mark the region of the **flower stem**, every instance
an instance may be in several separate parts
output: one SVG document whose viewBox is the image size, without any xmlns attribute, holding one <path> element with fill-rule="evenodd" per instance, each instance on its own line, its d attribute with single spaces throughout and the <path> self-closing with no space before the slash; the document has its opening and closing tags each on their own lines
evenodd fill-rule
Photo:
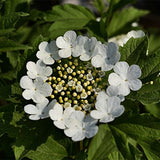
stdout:
<svg viewBox="0 0 160 160">
<path fill-rule="evenodd" d="M 83 141 L 84 140 L 80 141 L 80 151 L 84 150 L 83 149 Z"/>
</svg>

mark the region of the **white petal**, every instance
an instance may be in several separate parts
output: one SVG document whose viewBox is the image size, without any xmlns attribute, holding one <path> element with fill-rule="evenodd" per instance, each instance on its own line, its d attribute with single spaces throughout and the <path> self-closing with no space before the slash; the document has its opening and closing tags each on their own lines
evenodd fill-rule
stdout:
<svg viewBox="0 0 160 160">
<path fill-rule="evenodd" d="M 116 86 L 108 86 L 107 90 L 106 91 L 108 95 L 112 97 L 113 96 L 117 96 L 118 94 L 118 87 Z"/>
<path fill-rule="evenodd" d="M 39 50 L 43 50 L 43 51 L 47 48 L 48 42 L 44 41 L 40 43 L 39 46 Z"/>
<path fill-rule="evenodd" d="M 64 132 L 68 137 L 72 137 L 73 136 L 77 133 L 79 129 L 76 127 L 72 127 L 74 128 L 69 128 L 64 130 Z"/>
<path fill-rule="evenodd" d="M 49 115 L 52 120 L 60 120 L 62 118 L 63 110 L 62 106 L 59 104 L 55 104 L 54 108 L 49 111 Z"/>
<path fill-rule="evenodd" d="M 107 58 L 109 56 L 110 57 L 114 55 L 115 57 L 116 52 L 117 54 L 118 48 L 117 44 L 113 42 L 109 42 L 107 45 L 107 51 L 106 49 L 107 54 Z"/>
<path fill-rule="evenodd" d="M 125 83 L 123 83 L 118 86 L 119 94 L 120 95 L 127 96 L 130 92 L 130 90 L 127 82 Z"/>
<path fill-rule="evenodd" d="M 53 109 L 56 104 L 57 100 L 55 99 L 53 99 L 49 104 L 47 108 L 52 109 Z"/>
<path fill-rule="evenodd" d="M 32 72 L 28 71 L 27 72 L 28 77 L 32 79 L 36 79 L 37 76 L 38 75 Z"/>
<path fill-rule="evenodd" d="M 81 122 L 81 120 L 82 122 L 85 116 L 83 112 L 81 111 L 76 111 L 71 114 L 71 118 L 75 119 L 76 120 Z"/>
<path fill-rule="evenodd" d="M 30 115 L 29 118 L 31 120 L 39 120 L 40 118 L 40 116 L 38 115 Z"/>
<path fill-rule="evenodd" d="M 117 62 L 114 67 L 114 72 L 121 76 L 124 80 L 127 78 L 127 74 L 129 66 L 127 62 Z"/>
<path fill-rule="evenodd" d="M 100 119 L 104 117 L 104 113 L 100 111 L 96 110 L 93 110 L 93 112 L 92 110 L 90 114 L 91 116 L 92 117 L 95 119 Z"/>
<path fill-rule="evenodd" d="M 59 50 L 59 53 L 58 53 L 60 57 L 65 58 L 67 58 L 71 56 L 71 48 L 65 48 L 67 49 L 63 49 Z"/>
<path fill-rule="evenodd" d="M 101 56 L 101 55 L 97 55 L 95 56 L 91 59 L 91 63 L 94 67 L 99 68 L 97 67 L 101 67 L 104 62 L 104 57 Z"/>
<path fill-rule="evenodd" d="M 22 96 L 27 100 L 29 100 L 33 97 L 34 91 L 33 90 L 29 90 L 27 89 L 22 92 Z"/>
<path fill-rule="evenodd" d="M 91 57 L 89 54 L 85 53 L 84 53 L 80 56 L 80 60 L 83 61 L 88 61 L 92 58 Z"/>
<path fill-rule="evenodd" d="M 76 141 L 80 141 L 84 139 L 85 137 L 85 132 L 81 130 L 79 130 L 72 138 L 72 140 L 76 142 Z"/>
<path fill-rule="evenodd" d="M 86 133 L 85 131 L 85 136 L 86 138 L 90 138 L 96 135 L 98 131 L 98 126 L 95 125 L 87 128 L 85 128 Z"/>
<path fill-rule="evenodd" d="M 100 118 L 100 122 L 105 123 L 106 123 L 110 122 L 114 120 L 114 117 L 111 115 L 108 115 L 104 116 L 101 120 Z"/>
<path fill-rule="evenodd" d="M 43 51 L 38 51 L 36 55 L 38 59 L 42 60 L 47 56 L 49 55 L 45 52 Z"/>
<path fill-rule="evenodd" d="M 134 91 L 135 91 L 139 90 L 142 86 L 142 82 L 138 79 L 134 80 L 130 80 L 129 83 L 129 88 Z"/>
<path fill-rule="evenodd" d="M 43 61 L 44 63 L 49 65 L 54 64 L 55 60 L 50 56 L 45 56 L 47 57 L 43 58 Z"/>
<path fill-rule="evenodd" d="M 108 99 L 108 95 L 103 91 L 102 91 L 98 93 L 97 100 L 98 101 L 102 99 L 107 100 Z"/>
<path fill-rule="evenodd" d="M 101 70 L 104 71 L 108 71 L 112 69 L 113 69 L 114 65 L 108 64 L 104 62 L 101 67 Z"/>
<path fill-rule="evenodd" d="M 110 97 L 107 102 L 108 109 L 108 113 L 110 113 L 120 107 L 120 102 L 121 104 L 120 98 L 119 98 L 115 96 L 114 97 Z"/>
<path fill-rule="evenodd" d="M 37 92 L 35 92 L 32 97 L 32 100 L 36 103 L 42 103 L 45 99 L 44 95 L 41 94 Z"/>
<path fill-rule="evenodd" d="M 25 106 L 24 107 L 24 111 L 29 114 L 37 114 L 38 110 L 35 105 L 29 104 Z"/>
<path fill-rule="evenodd" d="M 74 31 L 67 31 L 64 35 L 64 39 L 70 43 L 70 44 L 74 44 L 76 40 L 77 35 L 76 34 Z"/>
<path fill-rule="evenodd" d="M 123 81 L 121 77 L 115 73 L 111 73 L 108 78 L 108 81 L 110 85 L 117 86 L 122 83 L 123 83 Z"/>
<path fill-rule="evenodd" d="M 65 39 L 61 36 L 57 38 L 56 41 L 56 45 L 60 48 L 69 48 L 70 46 L 70 44 L 64 40 Z"/>
<path fill-rule="evenodd" d="M 54 121 L 54 125 L 58 128 L 61 129 L 65 129 L 66 127 L 63 121 Z"/>
<path fill-rule="evenodd" d="M 26 66 L 27 70 L 31 72 L 36 75 L 37 74 L 37 70 L 36 65 L 34 62 L 30 61 L 28 62 L 27 62 Z"/>
<path fill-rule="evenodd" d="M 115 106 L 114 110 L 111 111 L 111 113 L 113 116 L 114 117 L 118 117 L 122 115 L 124 111 L 124 107 L 121 105 L 120 105 L 116 107 Z"/>
<path fill-rule="evenodd" d="M 33 89 L 34 87 L 33 81 L 27 76 L 23 76 L 20 80 L 20 84 L 21 88 L 26 89 Z"/>
<path fill-rule="evenodd" d="M 141 70 L 139 66 L 137 65 L 131 65 L 128 70 L 127 78 L 130 79 L 136 79 L 140 77 L 141 75 Z"/>
<path fill-rule="evenodd" d="M 76 110 L 72 107 L 67 107 L 64 111 L 64 116 L 67 117 L 68 117 Z"/>
</svg>

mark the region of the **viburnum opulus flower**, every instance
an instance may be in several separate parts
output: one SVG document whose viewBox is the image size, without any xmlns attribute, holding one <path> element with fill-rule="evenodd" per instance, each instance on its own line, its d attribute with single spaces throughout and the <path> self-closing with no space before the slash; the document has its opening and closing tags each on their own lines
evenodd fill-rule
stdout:
<svg viewBox="0 0 160 160">
<path fill-rule="evenodd" d="M 113 41 L 107 44 L 103 44 L 94 37 L 89 38 L 81 35 L 79 36 L 73 31 L 68 31 L 62 36 L 58 37 L 55 41 L 47 42 L 41 42 L 36 55 L 38 59 L 37 62 L 28 61 L 26 65 L 27 74 L 21 78 L 20 85 L 24 90 L 22 94 L 26 100 L 32 100 L 35 104 L 30 103 L 24 107 L 24 111 L 30 115 L 28 119 L 35 120 L 43 119 L 50 117 L 56 127 L 63 130 L 66 136 L 71 137 L 73 141 L 79 141 L 84 139 L 93 137 L 98 131 L 98 122 L 107 123 L 112 121 L 124 113 L 124 108 L 121 103 L 125 100 L 124 96 L 129 95 L 130 89 L 134 91 L 140 89 L 142 85 L 140 80 L 138 79 L 141 75 L 141 69 L 136 65 L 129 66 L 126 62 L 119 62 L 120 58 L 120 53 L 117 46 Z M 115 73 L 111 73 L 109 76 L 109 80 L 106 79 L 106 72 L 111 70 L 113 69 Z"/>
</svg>

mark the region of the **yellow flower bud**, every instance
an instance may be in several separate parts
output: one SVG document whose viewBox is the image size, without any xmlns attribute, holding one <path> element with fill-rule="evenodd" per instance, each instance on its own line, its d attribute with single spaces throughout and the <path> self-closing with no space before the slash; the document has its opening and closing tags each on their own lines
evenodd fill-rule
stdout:
<svg viewBox="0 0 160 160">
<path fill-rule="evenodd" d="M 48 80 L 51 81 L 52 79 L 52 77 L 49 77 Z"/>
<path fill-rule="evenodd" d="M 64 64 L 64 67 L 67 68 L 68 66 L 68 64 Z"/>
<path fill-rule="evenodd" d="M 53 83 L 49 82 L 47 83 L 50 85 Z"/>
<path fill-rule="evenodd" d="M 49 96 L 53 99 L 55 96 L 53 95 Z"/>
<path fill-rule="evenodd" d="M 59 63 L 61 63 L 61 60 L 56 61 Z"/>
</svg>

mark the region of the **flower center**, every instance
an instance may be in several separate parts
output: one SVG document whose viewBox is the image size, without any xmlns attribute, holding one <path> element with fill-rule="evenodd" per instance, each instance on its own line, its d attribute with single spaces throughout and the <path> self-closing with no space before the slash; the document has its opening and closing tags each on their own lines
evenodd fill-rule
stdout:
<svg viewBox="0 0 160 160">
<path fill-rule="evenodd" d="M 54 63 L 53 68 L 53 74 L 52 76 L 48 78 L 47 82 L 52 86 L 53 90 L 51 97 L 51 99 L 55 98 L 59 104 L 60 103 L 64 108 L 71 107 L 69 106 L 73 107 L 77 110 L 81 110 L 85 113 L 89 112 L 94 109 L 96 97 L 99 91 L 103 90 L 106 86 L 107 85 L 101 85 L 104 84 L 101 77 L 102 77 L 102 73 L 100 74 L 99 75 L 100 70 L 90 66 L 90 63 L 81 61 L 77 58 L 69 57 L 69 61 L 66 57 L 66 59 L 59 60 Z"/>
</svg>

